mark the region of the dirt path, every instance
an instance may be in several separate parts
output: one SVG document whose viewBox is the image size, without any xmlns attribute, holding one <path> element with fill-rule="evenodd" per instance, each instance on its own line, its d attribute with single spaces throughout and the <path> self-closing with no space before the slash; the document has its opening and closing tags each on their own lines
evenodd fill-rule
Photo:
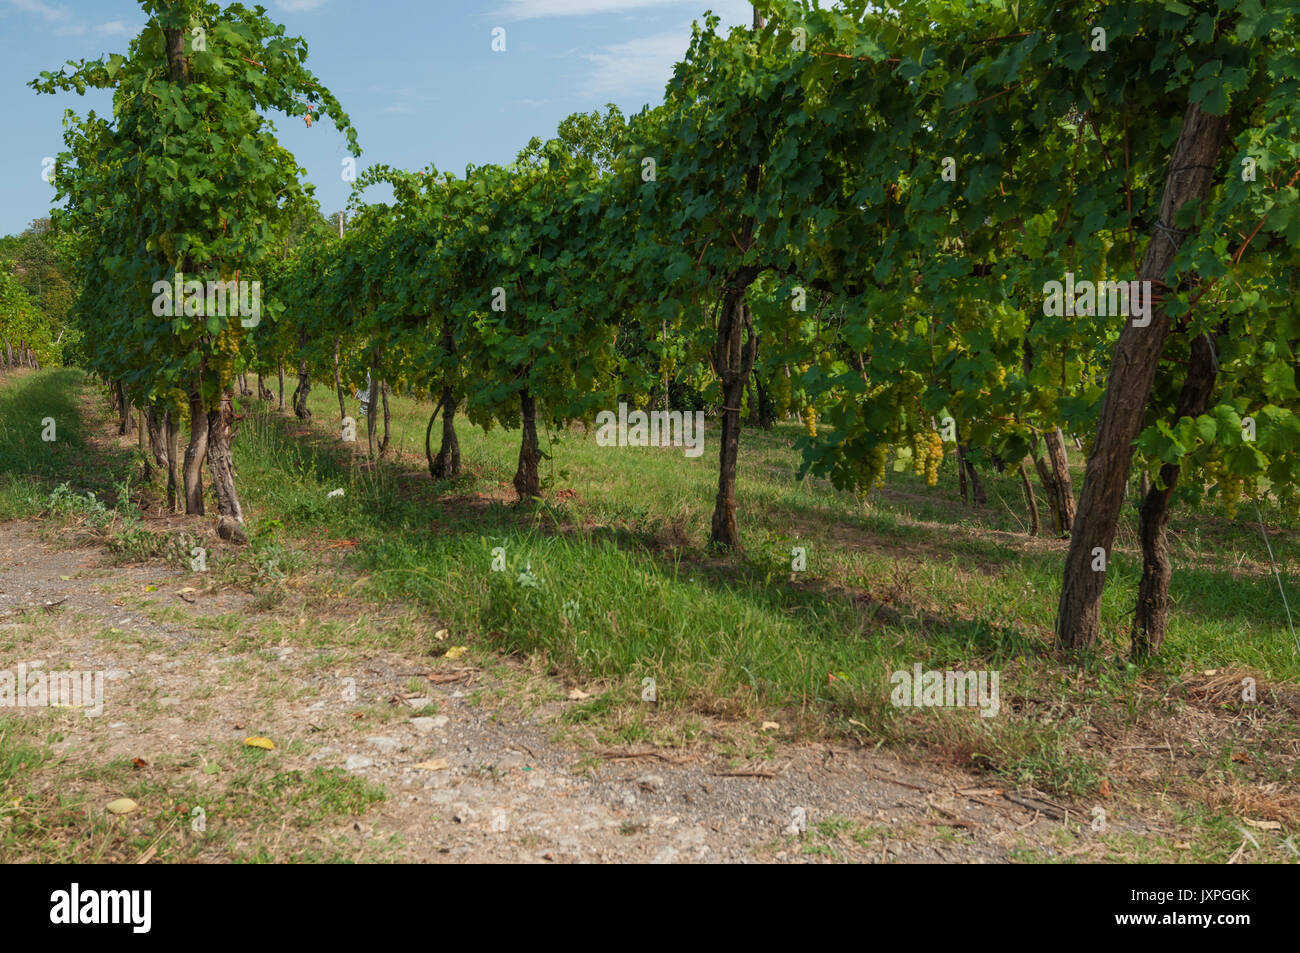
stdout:
<svg viewBox="0 0 1300 953">
<path fill-rule="evenodd" d="M 41 661 L 45 668 L 105 673 L 103 715 L 57 709 L 0 709 L 0 716 L 52 720 L 52 759 L 30 774 L 36 786 L 84 796 L 86 825 L 105 825 L 105 860 L 137 860 L 153 840 L 157 859 L 307 858 L 326 845 L 329 859 L 437 861 L 547 861 L 726 862 L 827 860 L 986 862 L 1105 853 L 1078 807 L 1065 820 L 1057 806 L 972 776 L 923 768 L 879 752 L 763 739 L 759 758 L 726 757 L 708 740 L 687 748 L 606 748 L 574 732 L 561 716 L 573 703 L 564 688 L 509 663 L 490 670 L 466 662 L 406 656 L 344 634 L 335 640 L 312 628 L 310 605 L 259 612 L 239 589 L 203 590 L 192 577 L 159 565 L 110 566 L 101 550 L 40 537 L 36 525 L 0 524 L 0 670 Z M 245 776 L 299 778 L 319 767 L 380 785 L 387 797 L 355 815 L 346 809 L 299 824 L 288 807 L 256 802 Z M 205 804 L 206 830 L 151 836 L 151 797 L 179 815 Z M 141 810 L 105 820 L 102 805 L 132 789 Z M 251 736 L 270 738 L 276 749 L 264 753 L 243 744 Z M 21 845 L 9 845 L 5 860 L 25 860 Z M 307 638 L 276 637 L 275 631 L 307 633 Z"/>
</svg>

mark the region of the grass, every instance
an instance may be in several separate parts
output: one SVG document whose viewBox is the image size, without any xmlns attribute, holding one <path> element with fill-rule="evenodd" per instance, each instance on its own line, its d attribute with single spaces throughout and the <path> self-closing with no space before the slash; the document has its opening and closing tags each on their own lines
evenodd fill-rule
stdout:
<svg viewBox="0 0 1300 953">
<path fill-rule="evenodd" d="M 1052 648 L 1051 633 L 1065 543 L 1023 536 L 1023 505 L 1015 477 L 984 473 L 993 505 L 976 512 L 956 502 L 955 468 L 949 459 L 934 490 L 909 474 L 890 474 L 891 489 L 864 504 L 813 479 L 795 480 L 797 425 L 744 433 L 739 480 L 745 556 L 721 561 L 708 555 L 703 540 L 716 478 L 712 457 L 689 458 L 676 449 L 600 448 L 579 430 L 553 435 L 543 503 L 516 507 L 509 485 L 518 431 L 482 431 L 461 421 L 459 430 L 466 477 L 436 484 L 423 473 L 424 406 L 394 399 L 392 454 L 377 467 L 324 430 L 337 409 L 328 391 L 310 401 L 319 426 L 306 436 L 301 425 L 254 409 L 241 473 L 263 519 L 280 519 L 289 533 L 343 541 L 372 598 L 424 605 L 461 640 L 541 659 L 556 675 L 605 685 L 606 693 L 569 713 L 571 720 L 610 719 L 617 710 L 640 708 L 644 678 L 654 679 L 660 708 L 752 718 L 777 709 L 818 726 L 940 750 L 955 762 L 1062 794 L 1094 793 L 1105 774 L 1103 762 L 1078 741 L 1095 724 L 1124 731 L 1159 713 L 1175 718 L 1183 703 L 1174 689 L 1188 673 L 1239 666 L 1265 680 L 1294 680 L 1300 671 L 1257 527 L 1204 510 L 1181 509 L 1175 528 L 1174 613 L 1164 659 L 1140 669 L 1125 664 L 1127 622 L 1140 565 L 1134 546 L 1136 513 L 1127 515 L 1103 606 L 1103 650 L 1086 673 L 1063 665 Z M 1009 718 L 981 719 L 969 711 L 899 709 L 888 703 L 888 675 L 918 662 L 928 669 L 999 670 Z M 1285 572 L 1298 551 L 1293 521 L 1272 512 L 1271 542 Z M 790 550 L 805 547 L 808 571 L 791 573 Z M 492 571 L 503 549 L 505 569 Z"/>
<path fill-rule="evenodd" d="M 340 833 L 342 821 L 363 815 L 370 807 L 386 799 L 382 788 L 337 769 L 277 770 L 275 757 L 237 745 L 226 746 L 204 768 L 205 783 L 183 776 L 180 769 L 192 766 L 180 758 L 160 759 L 142 769 L 124 757 L 100 764 L 80 759 L 64 768 L 49 746 L 58 740 L 58 712 L 0 717 L 0 862 L 133 862 L 146 855 L 162 862 L 232 862 L 237 863 L 348 862 L 358 860 L 357 846 Z M 106 803 L 121 796 L 137 801 L 138 810 L 121 817 L 106 813 Z M 383 859 L 391 845 L 377 844 L 366 847 L 360 859 Z M 286 843 L 284 828 L 309 834 Z"/>
<path fill-rule="evenodd" d="M 677 448 L 602 448 L 580 430 L 544 433 L 544 500 L 516 506 L 511 485 L 519 431 L 482 430 L 458 419 L 464 476 L 434 483 L 424 469 L 423 440 L 429 405 L 395 397 L 391 453 L 376 466 L 365 457 L 364 423 L 357 445 L 338 440 L 336 396 L 318 385 L 310 397 L 311 425 L 248 400 L 236 448 L 240 490 L 253 543 L 210 555 L 212 578 L 254 590 L 268 609 L 307 578 L 321 617 L 294 635 L 307 641 L 336 639 L 348 629 L 329 612 L 363 612 L 358 597 L 409 613 L 385 638 L 434 655 L 453 645 L 528 657 L 536 668 L 600 690 L 590 702 L 569 709 L 568 720 L 614 725 L 611 736 L 632 743 L 664 735 L 638 718 L 649 710 L 686 719 L 704 715 L 758 721 L 770 715 L 800 734 L 844 734 L 906 748 L 1061 796 L 1094 796 L 1104 782 L 1120 786 L 1128 769 L 1114 759 L 1114 738 L 1203 720 L 1230 728 L 1240 716 L 1222 698 L 1197 695 L 1205 671 L 1250 673 L 1263 686 L 1297 681 L 1300 666 L 1257 524 L 1181 504 L 1173 522 L 1173 613 L 1163 659 L 1139 667 L 1126 663 L 1127 626 L 1139 572 L 1135 510 L 1126 509 L 1102 607 L 1102 643 L 1095 659 L 1081 668 L 1057 657 L 1051 635 L 1066 543 L 1028 535 L 1018 476 L 981 469 L 992 503 L 978 511 L 959 503 L 953 459 L 946 459 L 935 489 L 908 473 L 889 473 L 889 487 L 864 503 L 817 480 L 796 480 L 798 424 L 743 431 L 738 483 L 744 555 L 717 559 L 703 545 L 717 479 L 714 454 L 688 458 Z M 972 710 L 894 707 L 889 675 L 917 664 L 935 670 L 996 670 L 1001 676 L 1001 716 L 985 719 Z M 12 489 L 28 471 L 45 483 L 68 479 L 30 442 L 0 459 L 0 515 L 49 512 L 49 507 Z M 71 408 L 78 378 L 73 371 L 33 374 L 0 390 L 19 421 L 34 418 L 42 401 Z M 1300 551 L 1295 516 L 1269 510 L 1270 537 L 1292 605 L 1300 605 L 1289 571 Z M 144 558 L 164 545 L 143 527 L 124 523 L 123 558 Z M 123 485 L 130 456 L 104 462 L 84 485 Z M 1190 777 L 1231 744 L 1231 732 L 1207 755 L 1186 745 Z M 791 550 L 806 549 L 807 571 L 792 572 Z M 445 644 L 428 637 L 432 627 L 450 630 Z M 653 679 L 655 703 L 643 701 L 646 679 Z M 1130 786 L 1150 790 L 1133 765 Z M 155 488 L 142 488 L 140 509 L 147 509 Z M 1294 780 L 1293 756 L 1278 770 Z"/>
<path fill-rule="evenodd" d="M 41 510 L 46 490 L 66 481 L 81 487 L 103 487 L 103 471 L 88 459 L 86 437 L 89 428 L 98 425 L 98 420 L 84 421 L 78 402 L 83 372 L 63 368 L 38 372 L 15 371 L 0 377 L 0 521 L 32 516 Z"/>
</svg>

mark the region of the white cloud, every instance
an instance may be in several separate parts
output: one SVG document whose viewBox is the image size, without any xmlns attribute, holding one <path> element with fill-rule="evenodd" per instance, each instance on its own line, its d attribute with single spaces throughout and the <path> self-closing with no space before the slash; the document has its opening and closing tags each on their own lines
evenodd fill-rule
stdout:
<svg viewBox="0 0 1300 953">
<path fill-rule="evenodd" d="M 646 10 L 672 8 L 673 12 L 686 5 L 692 18 L 701 17 L 708 9 L 718 14 L 725 24 L 752 23 L 752 7 L 748 0 L 503 0 L 503 5 L 495 11 L 494 16 L 508 20 L 522 20 L 559 17 L 585 16 L 614 13 L 625 14 Z"/>
<path fill-rule="evenodd" d="M 649 95 L 653 101 L 660 95 L 671 76 L 674 64 L 682 58 L 689 44 L 689 34 L 674 30 L 604 47 L 600 51 L 583 55 L 595 67 L 586 84 L 586 94 L 593 96 Z"/>
<path fill-rule="evenodd" d="M 647 102 L 657 102 L 672 74 L 674 65 L 685 56 L 691 37 L 690 20 L 675 29 L 658 32 L 620 43 L 605 46 L 594 52 L 577 54 L 593 65 L 580 94 L 587 97 L 647 96 Z M 692 19 L 701 18 L 707 8 L 719 14 L 722 32 L 732 25 L 749 25 L 752 21 L 752 8 L 748 0 L 692 0 L 695 8 L 691 11 Z M 605 4 L 613 0 L 511 0 L 515 3 L 554 7 Z M 626 0 L 648 6 L 648 0 Z"/>
<path fill-rule="evenodd" d="M 40 0 L 9 0 L 9 5 L 13 8 L 21 11 L 39 15 L 48 22 L 61 22 L 68 19 L 69 13 L 64 9 L 47 4 Z"/>
<path fill-rule="evenodd" d="M 132 36 L 140 29 L 124 20 L 114 20 L 101 23 L 96 26 L 89 25 L 85 18 L 80 16 L 75 17 L 65 8 L 47 3 L 42 0 L 8 0 L 9 8 L 39 16 L 52 27 L 54 34 L 58 36 L 82 36 L 92 34 L 98 37 Z"/>
<path fill-rule="evenodd" d="M 689 2 L 698 5 L 699 0 L 504 0 L 504 5 L 496 11 L 496 16 L 507 19 L 520 20 L 550 17 L 579 16 L 607 13 L 625 13 L 633 10 L 683 4 Z"/>
</svg>

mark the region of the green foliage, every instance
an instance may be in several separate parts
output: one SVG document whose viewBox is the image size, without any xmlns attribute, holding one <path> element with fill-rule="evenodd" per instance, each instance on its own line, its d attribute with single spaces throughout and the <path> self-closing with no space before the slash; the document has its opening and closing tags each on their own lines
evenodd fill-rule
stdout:
<svg viewBox="0 0 1300 953">
<path fill-rule="evenodd" d="M 16 349 L 22 341 L 34 351 L 42 367 L 59 364 L 61 352 L 55 322 L 28 293 L 13 272 L 11 263 L 0 262 L 0 349 L 7 342 Z"/>
<path fill-rule="evenodd" d="M 213 408 L 247 353 L 246 317 L 218 316 L 187 307 L 177 314 L 158 313 L 158 290 L 184 274 L 187 280 L 267 280 L 267 258 L 299 220 L 310 193 L 292 156 L 277 142 L 268 112 L 331 118 L 357 154 L 356 136 L 337 101 L 305 67 L 306 44 L 266 18 L 264 10 L 192 0 L 141 0 L 150 20 L 126 53 L 71 63 L 59 73 L 44 73 L 30 84 L 39 92 L 109 88 L 114 91 L 112 119 L 70 114 L 54 181 L 67 207 L 54 213 L 57 227 L 76 237 L 79 259 L 77 312 L 83 324 L 113 346 L 94 349 L 90 363 L 104 378 L 123 381 L 135 401 L 164 401 L 176 406 L 192 391 Z M 281 305 L 276 298 L 265 305 L 259 319 L 273 321 Z M 182 45 L 168 52 L 168 36 Z"/>
</svg>

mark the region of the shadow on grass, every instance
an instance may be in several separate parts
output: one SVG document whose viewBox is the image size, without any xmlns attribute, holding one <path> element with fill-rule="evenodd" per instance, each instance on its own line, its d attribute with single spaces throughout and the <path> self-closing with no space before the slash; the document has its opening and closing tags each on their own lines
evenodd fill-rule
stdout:
<svg viewBox="0 0 1300 953">
<path fill-rule="evenodd" d="M 487 570 L 493 546 L 500 544 L 511 552 L 532 551 L 559 538 L 582 550 L 595 562 L 607 561 L 606 547 L 627 558 L 616 562 L 618 572 L 650 572 L 655 577 L 649 588 L 686 583 L 705 588 L 721 599 L 742 600 L 758 619 L 805 618 L 814 642 L 856 644 L 855 655 L 868 643 L 887 637 L 891 647 L 901 638 L 930 653 L 975 655 L 997 658 L 1051 652 L 1049 643 L 1019 628 L 987 617 L 966 618 L 955 612 L 935 613 L 896 598 L 885 600 L 867 591 L 845 589 L 825 581 L 789 580 L 787 572 L 757 548 L 747 556 L 714 558 L 683 539 L 666 539 L 655 529 L 613 525 L 584 525 L 581 514 L 563 502 L 539 501 L 524 505 L 474 492 L 473 460 L 467 460 L 467 474 L 454 481 L 435 481 L 413 474 L 406 463 L 381 460 L 376 467 L 317 426 L 304 438 L 302 421 L 269 411 L 253 417 L 261 472 L 303 474 L 315 488 L 309 495 L 295 489 L 298 480 L 279 478 L 280 489 L 266 487 L 276 498 L 263 501 L 288 523 L 300 524 L 308 533 L 335 531 L 362 538 L 355 557 L 364 571 L 403 578 L 385 580 L 380 587 L 385 594 L 413 598 L 441 612 L 449 590 L 421 569 L 437 567 L 450 546 L 484 564 L 474 571 Z M 353 494 L 341 510 L 325 500 L 321 488 L 337 483 Z M 915 539 L 938 544 L 940 534 L 915 526 Z M 826 513 L 809 513 L 830 521 Z"/>
<path fill-rule="evenodd" d="M 105 423 L 106 418 L 84 421 L 82 400 L 93 401 L 95 392 L 86 390 L 84 371 L 70 368 L 56 368 L 32 372 L 14 372 L 0 377 L 0 483 L 11 502 L 33 498 L 66 481 L 76 493 L 89 491 L 113 495 L 115 485 L 129 476 L 133 454 L 128 450 L 115 447 L 105 455 L 89 443 L 88 434 Z M 10 516 L 29 515 L 17 511 L 25 507 L 16 505 Z"/>
</svg>

